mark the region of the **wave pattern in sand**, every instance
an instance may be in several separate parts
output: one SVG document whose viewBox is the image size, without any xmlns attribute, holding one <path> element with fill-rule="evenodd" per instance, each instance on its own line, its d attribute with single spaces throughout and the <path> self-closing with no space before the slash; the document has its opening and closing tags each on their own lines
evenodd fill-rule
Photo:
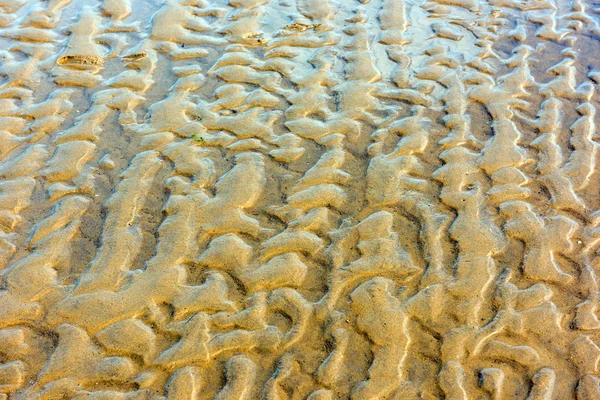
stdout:
<svg viewBox="0 0 600 400">
<path fill-rule="evenodd" d="M 308 399 L 312 400 L 355 399 L 600 399 L 600 330 L 597 250 L 600 246 L 600 208 L 596 122 L 600 9 L 588 0 L 163 0 L 0 0 L 0 399 Z"/>
</svg>

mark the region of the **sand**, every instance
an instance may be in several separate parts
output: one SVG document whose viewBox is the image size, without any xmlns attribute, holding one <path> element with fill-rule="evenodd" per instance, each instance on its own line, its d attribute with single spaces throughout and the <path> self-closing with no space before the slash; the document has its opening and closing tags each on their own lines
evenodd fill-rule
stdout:
<svg viewBox="0 0 600 400">
<path fill-rule="evenodd" d="M 600 335 L 598 273 L 600 234 L 597 111 L 600 76 L 600 10 L 595 2 L 579 0 L 0 0 L 0 399 L 228 399 L 404 399 L 501 400 L 600 399 Z"/>
</svg>

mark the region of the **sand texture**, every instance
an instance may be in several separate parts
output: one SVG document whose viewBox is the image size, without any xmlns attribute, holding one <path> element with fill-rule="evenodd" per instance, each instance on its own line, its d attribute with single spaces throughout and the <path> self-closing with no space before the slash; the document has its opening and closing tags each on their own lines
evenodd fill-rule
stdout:
<svg viewBox="0 0 600 400">
<path fill-rule="evenodd" d="M 183 400 L 487 399 L 600 400 L 600 292 L 598 286 L 600 235 L 599 135 L 596 128 L 600 69 L 600 4 L 587 0 L 0 0 L 0 399 Z"/>
</svg>

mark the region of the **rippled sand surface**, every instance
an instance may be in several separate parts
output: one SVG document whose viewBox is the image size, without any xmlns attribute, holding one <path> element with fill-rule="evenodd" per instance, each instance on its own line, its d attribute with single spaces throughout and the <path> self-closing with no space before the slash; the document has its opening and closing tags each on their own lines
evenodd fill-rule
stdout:
<svg viewBox="0 0 600 400">
<path fill-rule="evenodd" d="M 600 399 L 600 335 L 598 273 L 600 234 L 597 111 L 600 76 L 600 5 L 585 0 L 105 0 L 0 0 L 0 399 L 184 400 L 485 399 Z"/>
</svg>

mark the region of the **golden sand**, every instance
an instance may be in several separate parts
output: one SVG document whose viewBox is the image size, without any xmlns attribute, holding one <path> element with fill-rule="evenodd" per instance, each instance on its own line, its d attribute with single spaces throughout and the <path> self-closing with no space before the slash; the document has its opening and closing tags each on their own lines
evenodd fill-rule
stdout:
<svg viewBox="0 0 600 400">
<path fill-rule="evenodd" d="M 600 10 L 594 2 L 583 0 L 0 0 L 0 399 L 184 400 L 485 399 L 600 399 L 600 330 L 597 250 L 600 246 L 600 175 L 596 174 L 599 143 L 596 128 L 597 85 L 600 81 Z"/>
</svg>

